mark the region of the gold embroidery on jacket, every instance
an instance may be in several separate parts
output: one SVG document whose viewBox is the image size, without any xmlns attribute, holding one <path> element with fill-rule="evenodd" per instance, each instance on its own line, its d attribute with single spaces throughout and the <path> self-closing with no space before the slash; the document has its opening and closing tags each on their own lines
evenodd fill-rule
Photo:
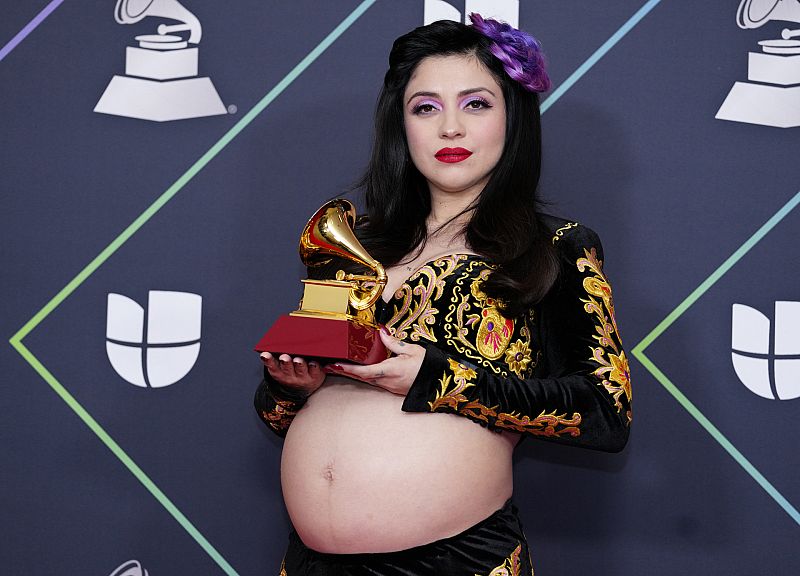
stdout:
<svg viewBox="0 0 800 576">
<path fill-rule="evenodd" d="M 486 358 L 476 346 L 479 340 L 476 334 L 471 336 L 479 325 L 482 317 L 480 313 L 472 313 L 473 305 L 482 308 L 486 299 L 486 295 L 476 287 L 491 274 L 494 267 L 483 261 L 471 261 L 454 281 L 453 294 L 450 300 L 451 304 L 445 317 L 444 330 L 447 344 L 453 347 L 459 353 L 500 375 L 507 376 L 507 372 Z M 465 293 L 465 285 L 469 281 L 469 291 Z M 484 268 L 477 273 L 477 279 L 475 273 L 478 268 Z"/>
<path fill-rule="evenodd" d="M 584 248 L 585 257 L 576 261 L 577 268 L 582 274 L 587 268 L 593 274 L 583 279 L 583 287 L 587 294 L 587 299 L 581 299 L 585 312 L 594 315 L 596 320 L 595 327 L 597 334 L 592 336 L 600 345 L 596 347 L 590 347 L 592 354 L 590 359 L 600 366 L 592 373 L 602 380 L 602 385 L 612 397 L 618 412 L 624 410 L 629 424 L 632 418 L 630 403 L 632 395 L 629 364 L 622 346 L 616 322 L 611 288 L 602 270 L 602 261 L 598 260 L 595 248 L 588 250 Z"/>
<path fill-rule="evenodd" d="M 520 377 L 528 377 L 536 364 L 532 357 L 531 331 L 528 327 L 528 317 L 523 315 L 515 319 L 506 319 L 499 310 L 499 302 L 487 296 L 482 289 L 482 284 L 494 270 L 494 266 L 483 261 L 471 261 L 453 281 L 452 295 L 444 326 L 445 340 L 457 353 L 503 377 L 508 377 L 508 370 Z M 518 343 L 513 354 L 508 354 L 508 346 L 515 337 Z M 532 321 L 533 315 L 532 310 L 529 315 Z"/>
<path fill-rule="evenodd" d="M 519 544 L 507 559 L 500 565 L 491 570 L 487 576 L 521 576 L 521 566 L 520 557 L 522 550 L 521 544 Z M 481 576 L 476 574 L 475 576 Z"/>
<path fill-rule="evenodd" d="M 285 568 L 285 559 L 283 559 L 281 565 L 279 575 L 280 576 L 288 576 L 286 571 Z"/>
<path fill-rule="evenodd" d="M 438 309 L 432 304 L 440 299 L 444 290 L 445 278 L 452 274 L 468 256 L 464 254 L 454 254 L 439 258 L 423 266 L 411 275 L 395 293 L 393 298 L 402 298 L 402 302 L 399 307 L 395 305 L 395 311 L 391 319 L 385 325 L 395 337 L 402 340 L 408 338 L 416 342 L 423 338 L 432 342 L 438 342 L 429 326 L 435 324 Z M 414 296 L 419 296 L 419 301 L 415 302 Z M 412 286 L 413 282 L 418 280 L 416 285 Z"/>
<path fill-rule="evenodd" d="M 433 413 L 443 407 L 450 408 L 458 413 L 500 428 L 549 437 L 559 437 L 564 434 L 576 437 L 580 435 L 579 426 L 582 420 L 581 415 L 575 411 L 569 419 L 565 414 L 556 414 L 555 410 L 549 413 L 543 410 L 538 416 L 532 419 L 517 412 L 497 412 L 498 406 L 488 407 L 478 402 L 467 398 L 464 392 L 476 385 L 470 381 L 477 377 L 476 371 L 448 357 L 449 368 L 452 374 L 445 372 L 439 382 L 440 386 L 433 401 L 428 403 Z M 495 422 L 489 422 L 491 417 Z"/>
<path fill-rule="evenodd" d="M 505 361 L 511 371 L 519 377 L 528 370 L 528 365 L 532 362 L 531 350 L 528 342 L 520 339 L 509 346 L 505 352 Z M 523 327 L 520 332 L 524 336 L 528 331 L 527 327 Z"/>
<path fill-rule="evenodd" d="M 552 243 L 555 244 L 563 236 L 566 231 L 579 225 L 577 222 L 570 222 L 556 230 L 552 239 Z"/>
<path fill-rule="evenodd" d="M 296 407 L 296 403 L 288 400 L 276 400 L 276 406 L 270 411 L 262 411 L 261 415 L 264 421 L 272 428 L 276 431 L 282 431 L 287 429 L 293 419 L 299 411 Z"/>
</svg>

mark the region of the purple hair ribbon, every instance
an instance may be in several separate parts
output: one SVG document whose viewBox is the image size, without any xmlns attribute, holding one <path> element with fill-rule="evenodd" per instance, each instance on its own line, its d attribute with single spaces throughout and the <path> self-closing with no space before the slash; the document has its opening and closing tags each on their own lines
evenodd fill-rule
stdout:
<svg viewBox="0 0 800 576">
<path fill-rule="evenodd" d="M 550 88 L 550 81 L 545 69 L 544 59 L 540 44 L 534 37 L 507 24 L 490 18 L 485 19 L 479 14 L 472 12 L 469 16 L 475 30 L 493 41 L 490 50 L 493 55 L 500 60 L 506 73 L 514 80 L 518 82 L 527 90 L 533 92 L 544 92 Z"/>
</svg>

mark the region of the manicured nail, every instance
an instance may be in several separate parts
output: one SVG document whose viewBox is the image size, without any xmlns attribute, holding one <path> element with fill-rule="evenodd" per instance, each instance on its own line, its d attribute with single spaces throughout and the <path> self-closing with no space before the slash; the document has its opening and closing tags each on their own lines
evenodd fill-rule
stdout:
<svg viewBox="0 0 800 576">
<path fill-rule="evenodd" d="M 317 362 L 311 361 L 308 364 L 309 368 L 316 368 L 319 366 Z"/>
<path fill-rule="evenodd" d="M 390 335 L 390 333 L 388 329 L 387 329 L 385 325 L 382 325 L 380 329 L 382 333 L 387 334 L 385 335 Z"/>
</svg>

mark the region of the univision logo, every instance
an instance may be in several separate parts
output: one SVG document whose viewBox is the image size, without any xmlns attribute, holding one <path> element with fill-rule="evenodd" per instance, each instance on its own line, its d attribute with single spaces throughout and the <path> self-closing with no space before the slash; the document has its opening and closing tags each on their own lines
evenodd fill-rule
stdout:
<svg viewBox="0 0 800 576">
<path fill-rule="evenodd" d="M 788 400 L 800 397 L 800 302 L 786 301 L 775 301 L 775 319 L 773 324 L 769 318 L 756 309 L 742 304 L 732 304 L 732 360 L 735 371 L 742 383 L 755 394 L 768 399 Z"/>
<path fill-rule="evenodd" d="M 200 295 L 185 292 L 159 291 L 149 291 L 147 314 L 142 306 L 127 296 L 114 293 L 108 293 L 107 314 L 106 349 L 111 365 L 120 376 L 128 382 L 137 386 L 157 388 L 168 386 L 177 382 L 189 372 L 198 358 L 200 347 L 202 299 Z"/>
</svg>

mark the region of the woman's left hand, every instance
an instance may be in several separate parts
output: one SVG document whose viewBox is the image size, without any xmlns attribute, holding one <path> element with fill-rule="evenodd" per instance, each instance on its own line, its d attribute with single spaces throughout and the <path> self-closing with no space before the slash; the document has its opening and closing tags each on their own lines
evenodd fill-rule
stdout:
<svg viewBox="0 0 800 576">
<path fill-rule="evenodd" d="M 325 367 L 326 372 L 345 376 L 359 380 L 384 389 L 398 395 L 406 395 L 417 375 L 422 364 L 425 354 L 425 348 L 419 345 L 406 343 L 391 336 L 383 327 L 379 333 L 384 345 L 395 355 L 374 365 L 363 365 L 344 363 L 331 364 Z"/>
</svg>

